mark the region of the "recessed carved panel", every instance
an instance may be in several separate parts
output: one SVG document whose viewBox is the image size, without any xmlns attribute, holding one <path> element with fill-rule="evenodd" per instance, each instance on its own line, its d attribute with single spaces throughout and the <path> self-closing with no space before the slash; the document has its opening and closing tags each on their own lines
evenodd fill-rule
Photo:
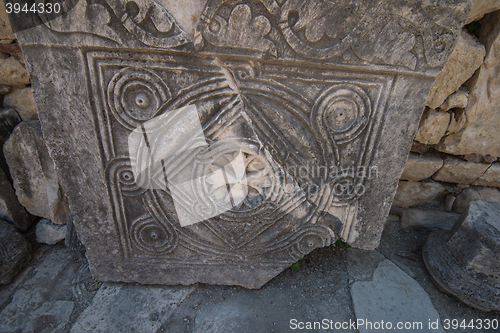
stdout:
<svg viewBox="0 0 500 333">
<path fill-rule="evenodd" d="M 132 282 L 186 284 L 199 282 L 259 287 L 310 251 L 342 239 L 357 247 L 367 249 L 376 248 L 430 87 L 452 50 L 470 6 L 467 1 L 247 0 L 208 0 L 192 36 L 183 31 L 161 1 L 81 0 L 65 15 L 49 19 L 42 16 L 39 27 L 17 33 L 32 74 L 44 136 L 51 151 L 95 277 L 107 280 Z"/>
<path fill-rule="evenodd" d="M 104 51 L 87 51 L 87 58 L 91 84 L 94 89 L 95 110 L 99 123 L 108 182 L 115 207 L 115 220 L 118 227 L 125 260 L 134 262 L 183 263 L 189 262 L 210 265 L 258 261 L 270 265 L 282 265 L 299 259 L 314 248 L 329 245 L 341 235 L 323 218 L 331 205 L 350 206 L 364 193 L 365 179 L 372 176 L 370 149 L 379 140 L 375 125 L 382 120 L 394 75 L 348 73 L 316 68 L 321 77 L 306 73 L 306 68 L 246 59 L 205 59 L 190 55 L 161 52 L 145 54 L 125 52 L 118 56 Z M 135 179 L 123 139 L 135 128 L 148 121 L 171 113 L 186 105 L 196 105 L 205 136 L 211 144 L 203 149 L 192 164 L 195 192 L 211 200 L 216 205 L 230 208 L 224 212 L 193 226 L 182 226 L 169 189 L 140 187 Z M 225 180 L 212 171 L 221 170 L 240 153 L 244 170 L 225 170 Z M 181 199 L 186 210 L 209 209 L 198 198 L 186 197 Z M 221 68 L 230 70 L 238 90 L 232 88 Z M 184 78 L 183 85 L 169 81 L 176 75 Z M 301 90 L 303 84 L 310 85 L 306 96 Z M 347 145 L 357 148 L 355 154 L 345 149 Z M 243 198 L 235 204 L 234 195 Z M 245 182 L 241 190 L 234 186 Z"/>
</svg>

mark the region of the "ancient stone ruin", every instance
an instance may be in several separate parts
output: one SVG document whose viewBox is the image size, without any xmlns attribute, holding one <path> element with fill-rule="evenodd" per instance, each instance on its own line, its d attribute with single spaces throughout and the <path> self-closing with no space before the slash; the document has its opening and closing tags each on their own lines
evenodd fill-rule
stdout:
<svg viewBox="0 0 500 333">
<path fill-rule="evenodd" d="M 500 203 L 474 201 L 450 231 L 436 231 L 431 234 L 423 250 L 423 258 L 426 266 L 434 281 L 444 290 L 468 305 L 484 311 L 500 310 L 500 251 Z"/>
<path fill-rule="evenodd" d="M 376 248 L 433 82 L 450 55 L 469 13 L 469 1 L 306 1 L 288 0 L 230 1 L 214 0 L 193 2 L 180 9 L 166 1 L 108 1 L 97 3 L 81 0 L 64 7 L 65 15 L 37 15 L 22 23 L 10 15 L 29 71 L 45 142 L 52 157 L 80 239 L 85 246 L 93 274 L 97 279 L 152 284 L 234 284 L 256 289 L 314 249 L 327 246 L 339 239 L 364 250 Z"/>
</svg>

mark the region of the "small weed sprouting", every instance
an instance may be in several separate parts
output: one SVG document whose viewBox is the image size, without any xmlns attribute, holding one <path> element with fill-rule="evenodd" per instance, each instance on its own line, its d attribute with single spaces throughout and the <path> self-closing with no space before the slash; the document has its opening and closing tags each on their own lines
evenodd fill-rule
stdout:
<svg viewBox="0 0 500 333">
<path fill-rule="evenodd" d="M 340 240 L 340 239 L 335 242 L 335 244 L 336 246 L 342 248 L 351 248 L 351 246 L 345 242 L 341 241 L 343 240 Z"/>
<path fill-rule="evenodd" d="M 295 263 L 290 266 L 290 268 L 294 271 L 298 271 L 300 268 L 300 261 L 304 260 L 302 259 L 304 258 L 300 258 L 298 261 L 298 262 Z"/>
</svg>

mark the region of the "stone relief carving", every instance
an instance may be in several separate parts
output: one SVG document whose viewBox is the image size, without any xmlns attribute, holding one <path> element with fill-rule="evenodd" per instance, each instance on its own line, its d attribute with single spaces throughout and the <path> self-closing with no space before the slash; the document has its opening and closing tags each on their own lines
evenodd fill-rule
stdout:
<svg viewBox="0 0 500 333">
<path fill-rule="evenodd" d="M 411 70 L 417 69 L 417 61 L 426 62 L 420 66 L 432 68 L 443 65 L 453 46 L 454 38 L 460 30 L 460 25 L 452 16 L 453 8 L 446 4 L 436 3 L 422 10 L 417 9 L 422 5 L 417 2 L 408 4 L 404 7 L 398 6 L 395 0 L 380 2 L 373 0 L 360 2 L 352 0 L 333 1 L 325 0 L 302 1 L 297 0 L 284 1 L 256 1 L 252 2 L 256 14 L 262 20 L 268 18 L 275 22 L 277 26 L 263 25 L 267 28 L 259 32 L 259 37 L 264 38 L 272 44 L 279 46 L 277 51 L 280 56 L 287 56 L 286 44 L 297 54 L 308 59 L 328 59 L 335 62 L 335 57 L 344 55 L 343 59 L 351 60 L 353 53 L 362 60 L 372 63 L 406 67 Z M 223 16 L 228 10 L 229 1 L 209 1 L 203 15 L 199 30 L 205 40 L 198 39 L 197 46 L 201 49 L 205 41 L 216 46 L 224 46 L 224 34 L 217 38 L 211 30 L 220 25 L 219 20 L 225 22 Z M 231 29 L 245 33 L 243 20 L 233 21 Z M 434 15 L 425 15 L 430 10 L 440 11 L 443 15 L 437 20 L 432 22 Z M 247 37 L 256 31 L 248 31 Z M 234 43 L 233 47 L 240 46 Z"/>
<path fill-rule="evenodd" d="M 399 6 L 396 0 L 390 0 L 380 3 L 374 0 L 360 2 L 355 0 L 314 0 L 310 1 L 294 0 L 279 1 L 273 0 L 235 1 L 209 0 L 201 18 L 196 38 L 183 31 L 160 2 L 149 0 L 106 0 L 96 3 L 82 0 L 67 14 L 45 22 L 48 27 L 59 32 L 89 32 L 114 41 L 122 45 L 135 45 L 126 34 L 132 34 L 135 40 L 151 47 L 169 49 L 189 44 L 194 40 L 196 49 L 201 50 L 208 44 L 221 48 L 252 50 L 274 57 L 290 57 L 288 47 L 296 54 L 307 59 L 325 59 L 338 63 L 337 57 L 342 56 L 343 62 L 350 62 L 353 56 L 369 63 L 403 67 L 413 70 L 422 70 L 443 65 L 453 47 L 455 38 L 461 27 L 458 21 L 453 18 L 454 6 L 447 3 L 435 3 L 420 10 L 420 2 L 411 3 L 404 7 Z M 95 20 L 79 20 L 76 13 L 84 13 Z M 443 13 L 441 17 L 434 21 L 434 15 L 425 15 L 431 11 Z M 417 68 L 417 62 L 423 62 L 421 68 Z M 461 8 L 462 4 L 456 4 L 455 8 Z"/>
<path fill-rule="evenodd" d="M 160 48 L 172 48 L 187 44 L 192 40 L 192 36 L 182 30 L 161 3 L 153 0 L 136 0 L 132 1 L 114 0 L 105 0 L 96 2 L 87 0 L 71 1 L 72 9 L 66 14 L 53 19 L 47 14 L 38 14 L 47 27 L 58 32 L 72 32 L 91 33 L 111 40 L 121 45 L 130 45 L 130 35 L 145 45 Z M 78 15 L 94 18 L 92 20 L 82 19 Z M 73 8 L 73 2 L 76 3 Z"/>
<path fill-rule="evenodd" d="M 239 258 L 274 256 L 267 264 L 298 259 L 318 244 L 329 244 L 340 236 L 322 217 L 331 206 L 350 207 L 363 193 L 363 184 L 370 166 L 369 137 L 377 141 L 373 126 L 382 115 L 384 97 L 394 77 L 375 75 L 369 84 L 353 72 L 349 78 L 341 78 L 333 71 L 328 71 L 329 79 L 315 78 L 305 73 L 299 77 L 283 68 L 256 62 L 236 61 L 223 58 L 198 64 L 199 59 L 174 56 L 158 58 L 147 66 L 137 67 L 146 57 L 140 54 L 125 53 L 122 58 L 130 61 L 116 61 L 114 54 L 92 51 L 87 53 L 92 85 L 103 99 L 95 110 L 109 127 L 101 128 L 107 164 L 109 184 L 112 189 L 122 242 L 130 261 L 147 255 L 154 250 L 142 251 L 149 238 L 153 248 L 167 239 L 178 239 L 179 243 L 162 257 L 155 253 L 155 258 L 170 263 L 182 252 L 178 260 L 201 256 L 208 261 L 216 255 L 226 259 L 230 251 Z M 141 145 L 160 152 L 165 150 L 155 146 L 157 142 L 167 142 L 171 148 L 173 139 L 160 140 L 146 120 L 170 116 L 192 103 L 196 103 L 206 138 L 210 145 L 198 144 L 199 152 L 193 161 L 180 164 L 178 156 L 172 163 L 166 158 L 156 157 L 157 166 L 153 167 L 151 173 L 169 179 L 187 170 L 197 180 L 178 191 L 174 188 L 180 183 L 158 186 L 143 184 L 143 180 L 135 179 L 130 162 L 142 149 L 129 156 L 119 154 L 119 142 L 113 137 L 118 133 L 139 128 L 138 137 L 147 136 Z M 178 61 L 190 66 L 190 82 L 177 91 L 159 78 L 174 75 Z M 316 87 L 311 98 L 305 98 L 286 84 L 300 78 L 314 81 Z M 355 173 L 350 172 L 351 161 L 342 156 L 342 147 L 357 141 L 359 152 Z M 143 209 L 136 218 L 126 212 L 127 199 L 142 197 Z M 162 131 L 181 127 L 189 120 L 180 120 L 172 125 L 155 126 Z M 311 239 L 312 245 L 306 247 L 304 237 Z M 305 236 L 296 238 L 296 233 L 302 230 Z M 287 126 L 289 121 L 297 123 L 295 128 Z M 309 140 L 298 140 L 306 132 Z M 200 222 L 194 230 L 186 226 Z M 238 155 L 242 162 L 234 165 Z M 359 173 L 360 167 L 366 170 L 365 174 Z M 114 127 L 112 122 L 117 122 L 121 128 Z M 233 83 L 227 80 L 228 71 Z M 157 179 L 148 175 L 145 179 Z M 191 214 L 195 219 L 185 218 Z M 143 230 L 153 230 L 148 234 Z"/>
<path fill-rule="evenodd" d="M 407 149 L 434 77 L 452 50 L 454 40 L 467 16 L 467 2 L 384 1 L 326 0 L 208 0 L 194 37 L 183 31 L 161 3 L 149 0 L 104 0 L 97 3 L 81 0 L 67 15 L 46 22 L 42 29 L 55 36 L 90 34 L 96 43 L 73 44 L 68 48 L 84 61 L 79 69 L 88 79 L 88 95 L 85 100 L 93 126 L 84 129 L 85 135 L 97 138 L 93 158 L 103 163 L 95 173 L 108 191 L 109 211 L 102 223 L 111 244 L 95 241 L 102 235 L 80 222 L 86 243 L 114 249 L 100 252 L 89 246 L 95 274 L 106 279 L 150 283 L 222 283 L 258 287 L 313 249 L 331 244 L 340 238 L 362 248 L 374 248 L 378 242 Z M 83 21 L 84 15 L 100 18 Z M 73 177 L 60 177 L 71 183 Z M 74 204 L 84 199 L 73 197 Z"/>
<path fill-rule="evenodd" d="M 262 15 L 253 17 L 252 12 L 249 6 L 245 4 L 240 4 L 233 8 L 227 22 L 223 17 L 217 15 L 209 22 L 208 29 L 203 36 L 209 43 L 222 47 L 239 48 L 257 50 L 277 57 L 277 52 L 274 43 L 264 37 L 271 31 L 271 24 L 267 18 Z"/>
</svg>

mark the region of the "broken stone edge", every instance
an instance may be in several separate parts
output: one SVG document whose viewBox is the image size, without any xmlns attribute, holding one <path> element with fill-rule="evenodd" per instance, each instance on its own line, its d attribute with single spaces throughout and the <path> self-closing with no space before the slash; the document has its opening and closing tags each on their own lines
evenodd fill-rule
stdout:
<svg viewBox="0 0 500 333">
<path fill-rule="evenodd" d="M 137 282 L 147 284 L 179 284 L 179 280 L 171 277 L 182 272 L 182 284 L 202 283 L 243 285 L 248 288 L 259 287 L 289 266 L 270 267 L 258 264 L 251 266 L 240 266 L 231 271 L 227 266 L 215 269 L 204 264 L 193 277 L 195 270 L 188 266 L 172 269 L 164 264 L 152 264 L 149 271 L 144 265 L 138 270 L 128 263 L 121 264 L 117 259 L 122 250 L 119 244 L 113 244 L 109 240 L 119 235 L 116 226 L 112 224 L 113 207 L 106 183 L 106 172 L 99 137 L 96 133 L 97 121 L 90 101 L 85 98 L 92 90 L 85 80 L 74 80 L 74 77 L 87 77 L 85 54 L 86 50 L 111 49 L 116 51 L 125 48 L 137 48 L 139 44 L 129 35 L 122 46 L 106 40 L 94 38 L 89 34 L 76 38 L 59 40 L 60 35 L 44 26 L 39 26 L 28 31 L 17 32 L 18 37 L 31 74 L 44 138 L 55 163 L 57 171 L 75 217 L 75 226 L 87 251 L 94 277 L 106 281 Z M 351 245 L 371 250 L 378 246 L 383 229 L 397 186 L 397 181 L 402 171 L 432 82 L 439 71 L 437 66 L 427 70 L 422 67 L 414 72 L 380 64 L 368 64 L 366 70 L 372 73 L 396 73 L 392 89 L 406 92 L 394 95 L 389 94 L 385 111 L 386 120 L 378 131 L 382 139 L 378 143 L 378 151 L 372 162 L 382 170 L 391 170 L 375 180 L 366 182 L 367 191 L 358 208 L 358 224 L 348 229 L 356 232 L 355 240 L 347 239 Z M 337 57 L 329 64 L 321 59 L 311 62 L 330 69 L 352 68 L 337 62 L 341 60 Z M 186 47 L 164 49 L 171 54 L 197 55 L 190 48 L 197 46 L 189 42 Z M 464 12 L 457 16 L 458 23 L 454 36 L 458 33 L 469 9 L 463 0 Z M 224 51 L 206 50 L 198 54 L 203 57 L 214 55 L 224 57 Z M 65 68 L 60 72 L 60 63 L 73 63 L 74 68 Z M 253 56 L 244 50 L 230 57 Z M 394 131 L 394 125 L 396 121 L 405 131 Z M 407 110 L 407 119 L 401 119 L 401 109 Z M 150 46 L 142 51 L 160 52 Z M 86 189 L 85 196 L 78 195 L 82 188 Z M 267 269 L 267 274 L 258 272 L 262 268 Z M 37 63 L 29 60 L 43 58 Z M 422 103 L 409 103 L 413 99 Z M 66 98 L 69 93 L 76 98 Z M 84 147 L 77 142 L 86 142 Z M 273 62 L 263 58 L 262 62 Z"/>
<path fill-rule="evenodd" d="M 472 275 L 463 270 L 461 266 L 448 250 L 445 243 L 450 236 L 450 231 L 437 231 L 431 233 L 422 251 L 423 261 L 433 280 L 440 289 L 455 297 L 468 306 L 487 312 L 500 310 L 500 286 L 496 286 L 486 281 Z"/>
</svg>

